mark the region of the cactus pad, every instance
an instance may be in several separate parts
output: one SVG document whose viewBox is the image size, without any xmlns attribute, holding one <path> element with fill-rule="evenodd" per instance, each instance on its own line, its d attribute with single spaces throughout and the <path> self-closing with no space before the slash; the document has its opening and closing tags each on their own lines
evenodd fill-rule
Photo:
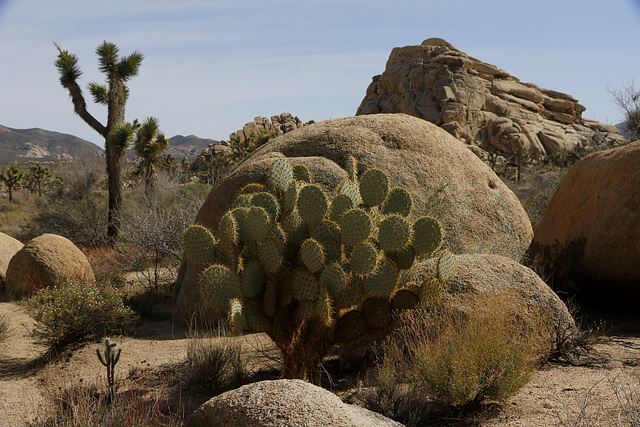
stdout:
<svg viewBox="0 0 640 427">
<path fill-rule="evenodd" d="M 363 295 L 370 297 L 383 297 L 388 295 L 392 292 L 396 285 L 399 273 L 399 271 L 395 265 L 390 261 L 386 259 L 383 259 L 378 262 L 376 269 L 368 275 L 363 278 Z"/>
<path fill-rule="evenodd" d="M 263 299 L 263 311 L 267 317 L 271 318 L 275 315 L 277 308 L 278 292 L 278 288 L 279 282 L 271 280 L 267 282 L 265 287 L 265 291 Z"/>
<path fill-rule="evenodd" d="M 318 185 L 312 184 L 310 185 L 306 185 L 299 191 L 297 203 L 297 208 L 303 221 L 309 224 L 318 224 L 324 217 L 328 208 L 328 201 L 325 193 Z"/>
<path fill-rule="evenodd" d="M 262 192 L 267 192 L 268 190 L 264 185 L 257 183 L 250 183 L 241 189 L 240 194 L 241 195 L 251 195 Z"/>
<path fill-rule="evenodd" d="M 346 309 L 358 304 L 362 298 L 362 286 L 363 280 L 359 277 L 353 275 L 342 291 L 335 295 L 334 302 L 335 307 L 341 309 Z"/>
<path fill-rule="evenodd" d="M 208 229 L 200 225 L 192 225 L 186 230 L 183 238 L 185 250 L 190 259 L 199 264 L 209 264 L 213 262 L 215 258 L 215 248 L 216 242 L 214 237 Z"/>
<path fill-rule="evenodd" d="M 438 249 L 441 243 L 442 235 L 441 227 L 438 220 L 430 217 L 423 217 L 416 221 L 413 226 L 412 244 L 417 255 L 429 254 Z"/>
<path fill-rule="evenodd" d="M 320 275 L 319 280 L 320 285 L 325 287 L 330 296 L 334 296 L 341 292 L 345 286 L 346 275 L 343 269 L 336 263 L 332 263 L 323 269 Z"/>
<path fill-rule="evenodd" d="M 297 164 L 293 166 L 293 170 L 294 180 L 303 182 L 311 184 L 313 180 L 311 173 L 309 169 L 306 165 L 301 164 Z"/>
<path fill-rule="evenodd" d="M 358 208 L 354 208 L 345 213 L 340 224 L 342 241 L 343 244 L 351 245 L 360 243 L 367 239 L 371 233 L 372 224 L 369 215 L 363 210 Z"/>
<path fill-rule="evenodd" d="M 411 224 L 402 216 L 395 214 L 387 217 L 380 223 L 378 238 L 381 249 L 385 251 L 396 251 L 405 247 L 411 238 L 412 230 Z"/>
<path fill-rule="evenodd" d="M 298 195 L 298 182 L 292 181 L 287 189 L 284 194 L 284 210 L 291 210 L 295 209 L 297 201 Z"/>
<path fill-rule="evenodd" d="M 293 169 L 286 159 L 276 159 L 272 164 L 270 169 L 269 178 L 271 184 L 276 191 L 282 193 L 286 191 L 290 184 L 293 180 Z"/>
<path fill-rule="evenodd" d="M 430 305 L 428 304 L 437 303 L 442 297 L 442 292 L 443 288 L 442 283 L 438 278 L 434 276 L 430 276 L 424 280 L 423 284 L 420 289 L 419 299 L 420 303 Z"/>
<path fill-rule="evenodd" d="M 400 187 L 396 187 L 390 190 L 383 205 L 383 214 L 387 215 L 396 214 L 400 215 L 407 218 L 411 212 L 413 205 L 413 201 L 410 193 L 405 189 Z"/>
<path fill-rule="evenodd" d="M 351 310 L 339 317 L 335 325 L 333 335 L 335 341 L 341 343 L 346 343 L 354 341 L 361 337 L 365 329 L 365 324 L 360 311 L 355 310 Z"/>
<path fill-rule="evenodd" d="M 334 263 L 343 263 L 343 253 L 341 244 L 331 243 L 327 242 L 322 245 L 324 250 L 325 264 Z"/>
<path fill-rule="evenodd" d="M 246 218 L 249 208 L 247 207 L 237 207 L 231 211 L 231 215 L 232 215 L 237 226 L 238 236 L 238 242 L 248 242 L 249 239 L 247 235 Z"/>
<path fill-rule="evenodd" d="M 296 318 L 303 320 L 307 320 L 314 316 L 316 312 L 316 307 L 317 303 L 316 300 L 303 300 L 298 302 L 295 310 L 295 314 Z"/>
<path fill-rule="evenodd" d="M 363 320 L 367 326 L 378 329 L 383 328 L 391 322 L 392 317 L 391 308 L 389 302 L 386 300 L 378 298 L 366 298 L 362 304 L 361 311 Z"/>
<path fill-rule="evenodd" d="M 230 301 L 235 298 L 241 298 L 241 289 L 239 277 L 224 265 L 214 264 L 205 270 L 200 277 L 201 291 L 204 298 L 213 308 L 221 312 L 226 312 L 229 308 Z"/>
<path fill-rule="evenodd" d="M 319 271 L 323 267 L 324 263 L 324 254 L 322 245 L 316 240 L 310 238 L 305 241 L 302 245 L 300 249 L 300 255 L 303 262 L 306 267 L 310 272 L 315 273 Z"/>
<path fill-rule="evenodd" d="M 357 174 L 358 168 L 357 161 L 354 156 L 349 156 L 346 163 L 345 170 L 347 171 L 348 177 L 350 181 L 355 182 L 357 181 Z"/>
<path fill-rule="evenodd" d="M 314 228 L 311 234 L 312 238 L 322 243 L 326 243 L 327 242 L 339 244 L 341 239 L 340 227 L 335 222 L 328 220 L 323 220 Z"/>
<path fill-rule="evenodd" d="M 242 332 L 247 326 L 246 318 L 243 311 L 243 306 L 240 300 L 235 298 L 230 301 L 230 307 L 229 311 L 228 320 L 229 329 L 232 335 L 237 336 L 242 334 Z"/>
<path fill-rule="evenodd" d="M 263 313 L 262 305 L 260 301 L 256 299 L 247 300 L 244 304 L 244 313 L 247 321 L 247 325 L 252 331 L 257 333 L 268 332 L 271 327 L 271 322 L 267 316 Z"/>
<path fill-rule="evenodd" d="M 406 310 L 413 309 L 417 305 L 418 301 L 418 297 L 415 293 L 408 289 L 400 289 L 394 294 L 392 301 L 392 311 L 398 313 Z"/>
<path fill-rule="evenodd" d="M 318 297 L 319 291 L 319 286 L 318 279 L 311 272 L 304 268 L 298 268 L 293 271 L 291 280 L 292 282 L 292 296 L 299 301 L 306 300 L 314 300 Z"/>
<path fill-rule="evenodd" d="M 328 327 L 333 323 L 333 311 L 331 301 L 331 299 L 324 290 L 316 301 L 315 313 L 321 322 L 323 326 Z"/>
<path fill-rule="evenodd" d="M 408 245 L 403 248 L 397 251 L 387 253 L 387 257 L 401 270 L 407 270 L 411 268 L 415 260 L 415 253 L 412 245 Z"/>
<path fill-rule="evenodd" d="M 361 176 L 359 191 L 360 191 L 360 195 L 364 204 L 370 207 L 378 206 L 385 200 L 388 190 L 388 175 L 383 171 L 376 168 L 370 168 Z"/>
<path fill-rule="evenodd" d="M 351 254 L 349 266 L 352 273 L 362 275 L 366 275 L 372 272 L 376 266 L 377 262 L 377 252 L 374 246 L 367 242 L 364 242 L 356 247 Z"/>
<path fill-rule="evenodd" d="M 259 260 L 264 270 L 268 274 L 273 274 L 277 272 L 282 262 L 283 255 L 282 250 L 277 242 L 274 238 L 268 237 L 264 241 L 260 247 L 259 252 Z"/>
<path fill-rule="evenodd" d="M 355 182 L 350 181 L 349 179 L 346 179 L 341 182 L 337 188 L 337 195 L 346 195 L 350 199 L 352 203 L 352 207 L 359 206 L 361 197 L 360 190 L 358 186 Z"/>
<path fill-rule="evenodd" d="M 438 274 L 438 278 L 445 283 L 451 279 L 455 275 L 457 268 L 457 261 L 455 256 L 450 250 L 446 250 L 442 252 L 439 258 L 437 268 Z"/>
<path fill-rule="evenodd" d="M 329 210 L 329 219 L 337 223 L 341 222 L 342 219 L 345 213 L 353 207 L 355 206 L 351 198 L 347 195 L 343 194 L 338 194 L 332 201 Z"/>
<path fill-rule="evenodd" d="M 280 213 L 280 207 L 278 202 L 272 194 L 268 192 L 263 192 L 254 195 L 252 199 L 252 206 L 263 207 L 268 214 L 270 220 L 275 222 L 278 218 Z"/>
<path fill-rule="evenodd" d="M 245 266 L 241 280 L 242 292 L 245 299 L 255 298 L 263 290 L 265 277 L 263 269 L 261 265 L 258 261 L 251 261 Z"/>
<path fill-rule="evenodd" d="M 253 206 L 248 211 L 245 218 L 246 235 L 248 240 L 251 241 L 261 242 L 268 236 L 271 226 L 269 215 L 265 209 L 261 207 Z"/>
</svg>

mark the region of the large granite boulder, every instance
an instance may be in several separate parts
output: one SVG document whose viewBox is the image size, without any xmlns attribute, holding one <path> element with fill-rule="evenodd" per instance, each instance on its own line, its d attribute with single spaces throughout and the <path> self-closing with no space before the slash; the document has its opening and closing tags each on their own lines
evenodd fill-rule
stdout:
<svg viewBox="0 0 640 427">
<path fill-rule="evenodd" d="M 381 415 L 360 407 L 343 403 L 336 395 L 324 389 L 300 380 L 283 379 L 253 383 L 222 394 L 206 402 L 189 417 L 188 425 L 195 427 L 296 427 L 300 426 L 313 427 L 342 427 L 399 426 L 403 425 Z"/>
<path fill-rule="evenodd" d="M 328 191 L 332 191 L 347 174 L 341 169 L 350 155 L 355 156 L 361 168 L 378 167 L 388 171 L 392 185 L 405 187 L 412 194 L 414 201 L 414 216 L 430 215 L 439 218 L 445 231 L 444 246 L 457 253 L 493 253 L 519 259 L 529 246 L 532 238 L 532 230 L 528 217 L 516 197 L 490 169 L 462 143 L 440 128 L 423 120 L 402 114 L 384 115 L 380 114 L 338 119 L 312 124 L 274 139 L 257 150 L 213 188 L 194 221 L 217 232 L 217 223 L 243 186 L 250 182 L 267 183 L 267 171 L 273 159 L 284 156 L 293 162 L 307 164 L 315 178 Z M 197 280 L 202 268 L 184 259 L 178 275 L 175 298 L 177 315 L 188 318 L 203 307 Z"/>
<path fill-rule="evenodd" d="M 6 284 L 7 292 L 14 296 L 19 296 L 43 289 L 52 287 L 67 280 L 85 280 L 94 281 L 95 279 L 92 269 L 85 255 L 69 240 L 62 236 L 51 234 L 45 234 L 28 241 L 22 249 L 15 254 L 8 265 L 6 277 Z"/>
<path fill-rule="evenodd" d="M 11 259 L 23 246 L 21 242 L 14 238 L 5 234 L 0 232 L 0 289 L 4 289 L 6 278 L 6 273 L 9 263 Z"/>
<path fill-rule="evenodd" d="M 489 150 L 509 154 L 523 147 L 532 152 L 547 154 L 573 150 L 578 144 L 589 146 L 594 136 L 605 137 L 619 144 L 626 141 L 614 126 L 582 118 L 584 108 L 573 96 L 551 90 L 543 89 L 532 83 L 525 83 L 505 71 L 470 56 L 440 38 L 429 38 L 420 45 L 394 48 L 382 74 L 374 77 L 356 114 L 405 113 L 433 122 L 464 142 Z"/>
<path fill-rule="evenodd" d="M 536 266 L 556 275 L 556 284 L 566 291 L 600 299 L 610 297 L 618 301 L 625 296 L 637 302 L 640 296 L 640 141 L 635 141 L 625 146 L 594 153 L 582 159 L 571 168 L 559 186 L 548 206 L 541 221 L 536 225 L 532 252 Z"/>
</svg>

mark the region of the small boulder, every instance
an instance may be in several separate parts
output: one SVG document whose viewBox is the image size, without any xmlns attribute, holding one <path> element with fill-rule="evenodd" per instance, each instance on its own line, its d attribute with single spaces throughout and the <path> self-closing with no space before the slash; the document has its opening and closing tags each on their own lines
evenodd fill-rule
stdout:
<svg viewBox="0 0 640 427">
<path fill-rule="evenodd" d="M 241 427 L 245 426 L 258 427 L 294 427 L 301 426 L 314 427 L 345 426 L 343 427 L 398 426 L 403 425 L 380 415 L 360 407 L 343 403 L 336 395 L 324 389 L 300 380 L 277 380 L 256 382 L 222 394 L 206 402 L 189 417 L 188 425 L 195 427 Z"/>
<path fill-rule="evenodd" d="M 496 305 L 488 309 L 503 310 L 504 316 L 520 323 L 523 333 L 530 331 L 540 338 L 541 357 L 549 355 L 555 349 L 557 342 L 572 337 L 576 331 L 575 322 L 564 303 L 560 299 L 539 276 L 530 269 L 508 258 L 496 255 L 482 254 L 457 254 L 458 267 L 454 279 L 448 283 L 444 290 L 443 303 L 463 313 L 488 307 L 478 307 L 478 301 L 493 301 Z M 420 263 L 414 282 L 419 284 L 426 278 L 436 273 L 437 257 Z"/>
<path fill-rule="evenodd" d="M 9 263 L 11 259 L 23 246 L 21 242 L 14 238 L 5 234 L 0 232 L 0 289 L 4 288 L 6 280 L 6 273 Z"/>
<path fill-rule="evenodd" d="M 94 281 L 95 279 L 92 269 L 85 255 L 69 240 L 62 236 L 51 234 L 45 234 L 28 241 L 22 249 L 15 254 L 8 265 L 6 277 L 6 286 L 8 293 L 14 296 L 18 296 L 54 286 L 66 280 L 83 280 Z"/>
<path fill-rule="evenodd" d="M 640 298 L 640 171 L 640 140 L 624 146 L 594 153 L 578 161 L 569 171 L 559 186 L 548 206 L 541 221 L 534 227 L 534 242 L 532 246 L 532 255 L 537 266 L 554 275 L 554 281 L 562 290 L 597 300 L 614 297 L 614 301 L 619 302 L 622 295 L 637 302 Z"/>
</svg>

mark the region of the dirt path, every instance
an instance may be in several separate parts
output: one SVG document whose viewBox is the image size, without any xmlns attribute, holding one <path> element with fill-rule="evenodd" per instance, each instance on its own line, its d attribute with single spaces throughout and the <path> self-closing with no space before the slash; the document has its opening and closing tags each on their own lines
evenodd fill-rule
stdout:
<svg viewBox="0 0 640 427">
<path fill-rule="evenodd" d="M 616 418 L 635 416 L 640 423 L 640 338 L 634 337 L 614 338 L 602 339 L 594 345 L 589 353 L 578 359 L 580 366 L 552 364 L 535 373 L 531 381 L 503 406 L 499 411 L 481 420 L 481 425 L 502 426 L 613 425 Z M 28 334 L 35 323 L 17 303 L 0 303 L 0 315 L 7 315 L 11 324 L 10 337 L 0 344 L 0 427 L 24 425 L 43 414 L 53 391 L 82 383 L 95 382 L 103 386 L 106 382 L 104 369 L 97 359 L 94 351 L 102 345 L 97 343 L 87 345 L 74 352 L 70 357 L 37 370 L 32 368 L 32 362 L 46 350 L 32 341 Z M 122 337 L 115 338 L 123 350 L 117 374 L 122 378 L 137 370 L 153 369 L 185 360 L 188 341 L 186 330 L 173 327 L 169 320 L 147 321 L 138 332 L 138 338 Z M 258 336 L 247 336 L 243 344 L 246 352 L 263 353 L 267 340 Z"/>
</svg>

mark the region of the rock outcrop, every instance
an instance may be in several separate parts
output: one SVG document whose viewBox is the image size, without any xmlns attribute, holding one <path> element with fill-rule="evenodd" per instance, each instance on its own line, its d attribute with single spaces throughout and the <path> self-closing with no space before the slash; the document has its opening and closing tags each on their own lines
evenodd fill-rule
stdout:
<svg viewBox="0 0 640 427">
<path fill-rule="evenodd" d="M 393 49 L 383 74 L 374 77 L 358 110 L 357 115 L 384 113 L 406 113 L 434 123 L 464 142 L 492 151 L 497 151 L 508 154 L 518 150 L 519 145 L 533 153 L 548 154 L 572 151 L 577 144 L 590 145 L 591 138 L 604 136 L 622 144 L 625 140 L 614 126 L 582 118 L 585 108 L 571 95 L 540 88 L 532 83 L 525 83 L 503 70 L 474 58 L 457 49 L 443 39 L 431 38 L 416 46 L 409 46 Z"/>
<path fill-rule="evenodd" d="M 6 277 L 6 273 L 9 263 L 11 259 L 23 246 L 21 242 L 14 238 L 5 234 L 0 232 L 0 289 L 4 288 L 5 284 Z"/>
<path fill-rule="evenodd" d="M 297 117 L 292 116 L 289 112 L 271 116 L 270 119 L 260 116 L 255 117 L 253 121 L 245 124 L 243 128 L 229 135 L 229 141 L 216 141 L 203 150 L 201 154 L 196 157 L 192 167 L 195 170 L 203 170 L 212 159 L 219 155 L 226 155 L 231 153 L 231 141 L 236 141 L 241 144 L 248 140 L 261 131 L 265 131 L 276 136 L 279 136 L 314 122 L 312 121 L 304 123 Z"/>
<path fill-rule="evenodd" d="M 391 186 L 403 186 L 413 195 L 415 216 L 431 215 L 440 219 L 444 232 L 444 246 L 458 253 L 495 253 L 519 259 L 529 247 L 533 233 L 529 219 L 518 200 L 493 171 L 459 141 L 440 128 L 428 122 L 403 114 L 379 114 L 331 120 L 313 124 L 283 135 L 262 146 L 219 182 L 212 190 L 194 221 L 207 227 L 216 233 L 219 220 L 244 185 L 253 182 L 267 183 L 267 172 L 274 159 L 285 155 L 293 163 L 304 163 L 309 167 L 317 182 L 331 193 L 347 174 L 342 168 L 351 154 L 357 159 L 362 170 L 375 166 L 387 171 L 391 179 Z M 201 267 L 185 259 L 181 266 L 176 287 L 176 309 L 179 317 L 188 318 L 195 310 L 204 309 L 197 281 Z"/>
<path fill-rule="evenodd" d="M 51 287 L 67 280 L 85 280 L 94 281 L 95 279 L 92 269 L 85 255 L 69 240 L 62 236 L 51 234 L 44 234 L 29 241 L 12 257 L 7 269 L 6 278 L 6 288 L 8 293 L 16 297 L 35 291 Z"/>
<path fill-rule="evenodd" d="M 256 382 L 222 394 L 206 402 L 189 417 L 188 425 L 195 427 L 207 427 L 211 426 L 228 427 L 250 426 L 255 427 L 292 427 L 296 426 L 321 427 L 368 427 L 373 426 L 390 427 L 403 425 L 376 413 L 360 407 L 343 403 L 338 396 L 324 389 L 300 380 L 277 380 Z"/>
<path fill-rule="evenodd" d="M 540 339 L 539 356 L 544 357 L 554 350 L 557 343 L 574 335 L 577 330 L 575 323 L 566 306 L 548 285 L 533 271 L 511 259 L 496 255 L 480 254 L 457 254 L 458 266 L 455 280 L 449 282 L 444 290 L 443 303 L 463 313 L 486 308 L 478 306 L 478 301 L 491 301 L 496 304 L 493 309 L 498 310 L 498 304 L 502 303 L 503 315 L 518 323 L 523 333 L 534 334 Z M 414 281 L 417 283 L 436 273 L 437 259 L 433 258 L 420 264 Z"/>
<path fill-rule="evenodd" d="M 533 256 L 537 265 L 555 274 L 559 286 L 565 284 L 571 287 L 578 284 L 582 287 L 566 289 L 570 293 L 586 294 L 597 299 L 612 298 L 616 301 L 631 297 L 637 303 L 640 299 L 640 171 L 640 139 L 625 146 L 594 153 L 578 161 L 569 171 L 558 187 L 546 210 L 542 219 L 534 228 Z M 567 277 L 576 273 L 583 277 Z"/>
</svg>

